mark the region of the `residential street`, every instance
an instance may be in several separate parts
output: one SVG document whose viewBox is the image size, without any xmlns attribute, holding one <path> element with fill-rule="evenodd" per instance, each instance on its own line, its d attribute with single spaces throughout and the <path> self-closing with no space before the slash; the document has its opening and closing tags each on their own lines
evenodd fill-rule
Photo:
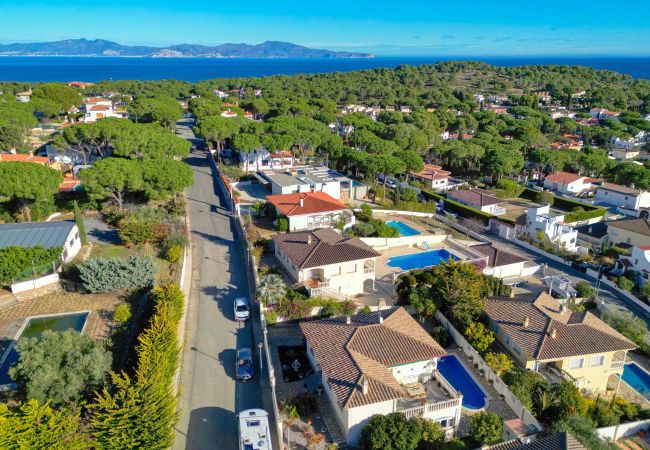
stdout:
<svg viewBox="0 0 650 450">
<path fill-rule="evenodd" d="M 254 407 L 261 407 L 258 366 L 252 382 L 244 383 L 235 381 L 235 355 L 237 347 L 250 347 L 257 356 L 257 346 L 253 344 L 252 326 L 247 321 L 246 325 L 233 321 L 233 300 L 237 297 L 250 297 L 242 246 L 235 238 L 232 220 L 223 202 L 217 193 L 206 155 L 202 150 L 194 151 L 185 161 L 194 169 L 195 183 L 187 192 L 187 207 L 189 211 L 193 260 L 192 282 L 187 321 L 187 331 L 181 376 L 180 403 L 181 410 L 174 449 L 207 449 L 212 448 L 237 449 L 237 432 L 236 414 L 241 410 Z M 179 123 L 179 135 L 198 143 L 190 129 L 191 121 L 187 120 Z"/>
</svg>

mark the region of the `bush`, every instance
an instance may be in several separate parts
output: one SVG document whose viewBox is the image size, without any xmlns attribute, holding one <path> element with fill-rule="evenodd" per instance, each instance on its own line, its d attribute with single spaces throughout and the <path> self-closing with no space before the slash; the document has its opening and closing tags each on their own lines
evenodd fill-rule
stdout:
<svg viewBox="0 0 650 450">
<path fill-rule="evenodd" d="M 276 223 L 276 231 L 281 232 L 288 232 L 289 230 L 289 221 L 287 217 L 282 216 L 277 218 Z"/>
<path fill-rule="evenodd" d="M 116 307 L 114 312 L 113 321 L 120 326 L 126 324 L 131 317 L 131 309 L 129 303 L 122 303 Z"/>
<path fill-rule="evenodd" d="M 111 355 L 104 347 L 103 343 L 93 340 L 90 336 L 71 330 L 56 332 L 47 329 L 40 338 L 20 338 L 15 347 L 20 356 L 18 362 L 8 370 L 10 377 L 17 382 L 28 398 L 37 400 L 41 403 L 49 402 L 56 406 L 79 401 L 88 390 L 102 384 L 111 365 Z"/>
<path fill-rule="evenodd" d="M 266 310 L 268 311 L 264 311 L 264 314 L 265 320 L 268 325 L 272 325 L 278 322 L 278 315 L 276 311 L 272 310 Z"/>
<path fill-rule="evenodd" d="M 82 264 L 77 266 L 80 278 L 86 290 L 93 293 L 109 292 L 122 290 L 141 289 L 152 287 L 156 273 L 156 267 L 152 258 L 146 257 L 133 257 L 128 259 L 116 258 L 107 258 L 89 259 Z"/>
<path fill-rule="evenodd" d="M 628 311 L 620 311 L 611 309 L 607 309 L 602 315 L 603 322 L 605 322 L 617 331 L 638 345 L 645 342 L 645 338 L 648 332 L 648 328 L 646 322 L 640 318 L 637 317 Z"/>
<path fill-rule="evenodd" d="M 503 433 L 503 419 L 495 413 L 487 412 L 480 412 L 470 417 L 470 427 L 473 438 L 484 445 L 494 443 L 500 440 Z"/>
<path fill-rule="evenodd" d="M 549 204 L 552 205 L 554 204 L 555 198 L 550 192 L 543 192 L 539 191 L 541 192 L 536 192 L 533 197 L 533 201 L 536 203 L 543 205 Z"/>
<path fill-rule="evenodd" d="M 171 313 L 172 320 L 178 322 L 182 317 L 184 309 L 184 296 L 179 285 L 175 283 L 170 283 L 160 286 L 158 286 L 152 290 L 152 299 L 155 306 L 157 308 L 164 304 L 169 306 Z"/>
<path fill-rule="evenodd" d="M 39 268 L 45 266 L 49 269 L 53 268 L 51 264 L 60 262 L 61 248 L 59 247 L 46 249 L 41 246 L 29 248 L 24 248 L 16 246 L 5 247 L 0 249 L 0 284 L 7 284 L 16 278 L 23 276 L 32 276 L 33 267 Z"/>
<path fill-rule="evenodd" d="M 517 182 L 513 180 L 502 178 L 496 184 L 495 188 L 501 191 L 500 198 L 515 198 L 520 196 L 524 189 L 523 187 L 519 186 Z"/>
<path fill-rule="evenodd" d="M 370 305 L 364 305 L 360 311 L 361 313 L 368 314 L 372 312 L 370 307 L 368 306 Z"/>
<path fill-rule="evenodd" d="M 447 347 L 451 344 L 452 340 L 449 331 L 440 325 L 434 327 L 431 333 L 433 339 L 439 343 L 443 347 Z"/>
<path fill-rule="evenodd" d="M 175 245 L 171 247 L 166 251 L 165 258 L 166 260 L 171 263 L 175 263 L 179 261 L 182 254 L 182 249 L 179 245 Z"/>
<path fill-rule="evenodd" d="M 624 276 L 619 276 L 616 280 L 616 286 L 625 291 L 630 292 L 634 289 L 635 285 L 634 281 Z"/>
<path fill-rule="evenodd" d="M 513 363 L 512 359 L 505 354 L 501 352 L 490 352 L 485 355 L 485 360 L 489 367 L 500 377 L 503 373 L 509 372 L 513 367 Z"/>
<path fill-rule="evenodd" d="M 533 395 L 539 388 L 546 390 L 547 384 L 543 377 L 539 373 L 528 370 L 514 369 L 512 371 L 506 372 L 502 378 L 513 393 L 529 411 L 533 411 L 534 408 Z"/>
<path fill-rule="evenodd" d="M 481 354 L 484 354 L 494 341 L 495 337 L 493 332 L 487 328 L 480 322 L 472 322 L 467 327 L 464 334 L 469 343 Z"/>
<path fill-rule="evenodd" d="M 575 288 L 578 294 L 578 297 L 581 297 L 585 299 L 591 299 L 595 297 L 596 293 L 595 288 L 589 283 L 585 281 L 581 281 L 576 284 Z"/>
<path fill-rule="evenodd" d="M 186 236 L 181 232 L 177 231 L 173 231 L 166 236 L 159 244 L 159 248 L 162 254 L 166 255 L 169 250 L 173 247 L 177 246 L 182 249 L 186 247 L 188 243 Z"/>
<path fill-rule="evenodd" d="M 360 220 L 365 222 L 369 221 L 372 217 L 372 212 L 373 214 L 372 208 L 369 204 L 365 203 L 363 203 L 360 208 L 360 210 L 355 213 L 356 217 Z"/>
<path fill-rule="evenodd" d="M 318 409 L 318 403 L 316 398 L 313 394 L 309 393 L 300 393 L 293 398 L 290 403 L 295 406 L 296 410 L 300 417 L 306 417 L 310 415 L 315 413 Z"/>
<path fill-rule="evenodd" d="M 349 233 L 350 235 L 357 236 L 366 237 L 370 236 L 375 233 L 375 229 L 373 225 L 369 223 L 363 222 L 359 222 L 352 227 Z"/>
</svg>

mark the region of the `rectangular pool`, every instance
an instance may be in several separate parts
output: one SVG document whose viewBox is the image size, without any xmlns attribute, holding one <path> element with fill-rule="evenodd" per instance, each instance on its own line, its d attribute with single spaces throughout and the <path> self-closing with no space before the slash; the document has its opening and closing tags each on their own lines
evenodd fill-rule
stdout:
<svg viewBox="0 0 650 450">
<path fill-rule="evenodd" d="M 635 363 L 625 364 L 622 376 L 623 381 L 624 381 L 647 399 L 650 400 L 650 373 L 647 372 Z"/>
<path fill-rule="evenodd" d="M 388 259 L 386 264 L 391 267 L 398 267 L 405 271 L 415 269 L 420 269 L 434 266 L 450 259 L 457 261 L 461 259 L 456 256 L 445 249 L 439 249 L 437 250 L 423 251 L 411 254 L 391 257 Z"/>
<path fill-rule="evenodd" d="M 7 349 L 2 359 L 2 363 L 0 366 L 0 386 L 13 384 L 13 380 L 8 376 L 8 370 L 18 359 L 19 355 L 14 346 L 19 339 L 24 337 L 31 338 L 31 337 L 40 338 L 45 330 L 60 331 L 71 329 L 81 332 L 85 325 L 89 312 L 84 312 L 56 315 L 43 316 L 27 318 L 24 327 L 15 340 Z"/>
<path fill-rule="evenodd" d="M 402 222 L 398 221 L 386 221 L 386 225 L 396 228 L 401 236 L 412 236 L 421 234 L 421 233 L 408 225 Z"/>
<path fill-rule="evenodd" d="M 455 390 L 463 395 L 462 403 L 462 407 L 469 410 L 479 410 L 485 408 L 487 404 L 487 397 L 484 391 L 477 383 L 465 367 L 455 355 L 447 355 L 440 358 L 437 365 L 438 370 L 448 382 L 452 385 Z"/>
</svg>

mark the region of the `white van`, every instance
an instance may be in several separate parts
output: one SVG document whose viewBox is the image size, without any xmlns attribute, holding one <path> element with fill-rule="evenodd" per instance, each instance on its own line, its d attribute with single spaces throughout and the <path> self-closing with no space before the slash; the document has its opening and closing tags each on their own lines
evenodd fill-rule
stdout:
<svg viewBox="0 0 650 450">
<path fill-rule="evenodd" d="M 249 409 L 240 412 L 238 416 L 239 432 L 240 439 L 239 450 L 272 450 L 271 439 L 268 418 L 268 414 L 263 409 Z"/>
</svg>

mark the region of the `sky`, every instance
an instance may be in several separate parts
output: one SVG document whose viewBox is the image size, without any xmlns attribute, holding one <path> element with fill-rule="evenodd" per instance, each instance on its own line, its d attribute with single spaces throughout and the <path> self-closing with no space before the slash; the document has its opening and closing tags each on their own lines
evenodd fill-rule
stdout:
<svg viewBox="0 0 650 450">
<path fill-rule="evenodd" d="M 288 0 L 193 0 L 189 1 L 149 0 L 76 2 L 0 0 L 0 43 L 49 41 L 75 38 L 106 39 L 123 44 L 163 46 L 183 43 L 211 45 L 242 42 L 255 44 L 270 40 L 286 41 L 315 48 L 371 52 L 379 56 L 406 55 L 451 56 L 495 56 L 556 55 L 613 56 L 650 55 L 650 0 L 602 1 L 554 0 L 532 1 L 523 0 L 405 1 L 332 0 L 322 1 Z"/>
</svg>

